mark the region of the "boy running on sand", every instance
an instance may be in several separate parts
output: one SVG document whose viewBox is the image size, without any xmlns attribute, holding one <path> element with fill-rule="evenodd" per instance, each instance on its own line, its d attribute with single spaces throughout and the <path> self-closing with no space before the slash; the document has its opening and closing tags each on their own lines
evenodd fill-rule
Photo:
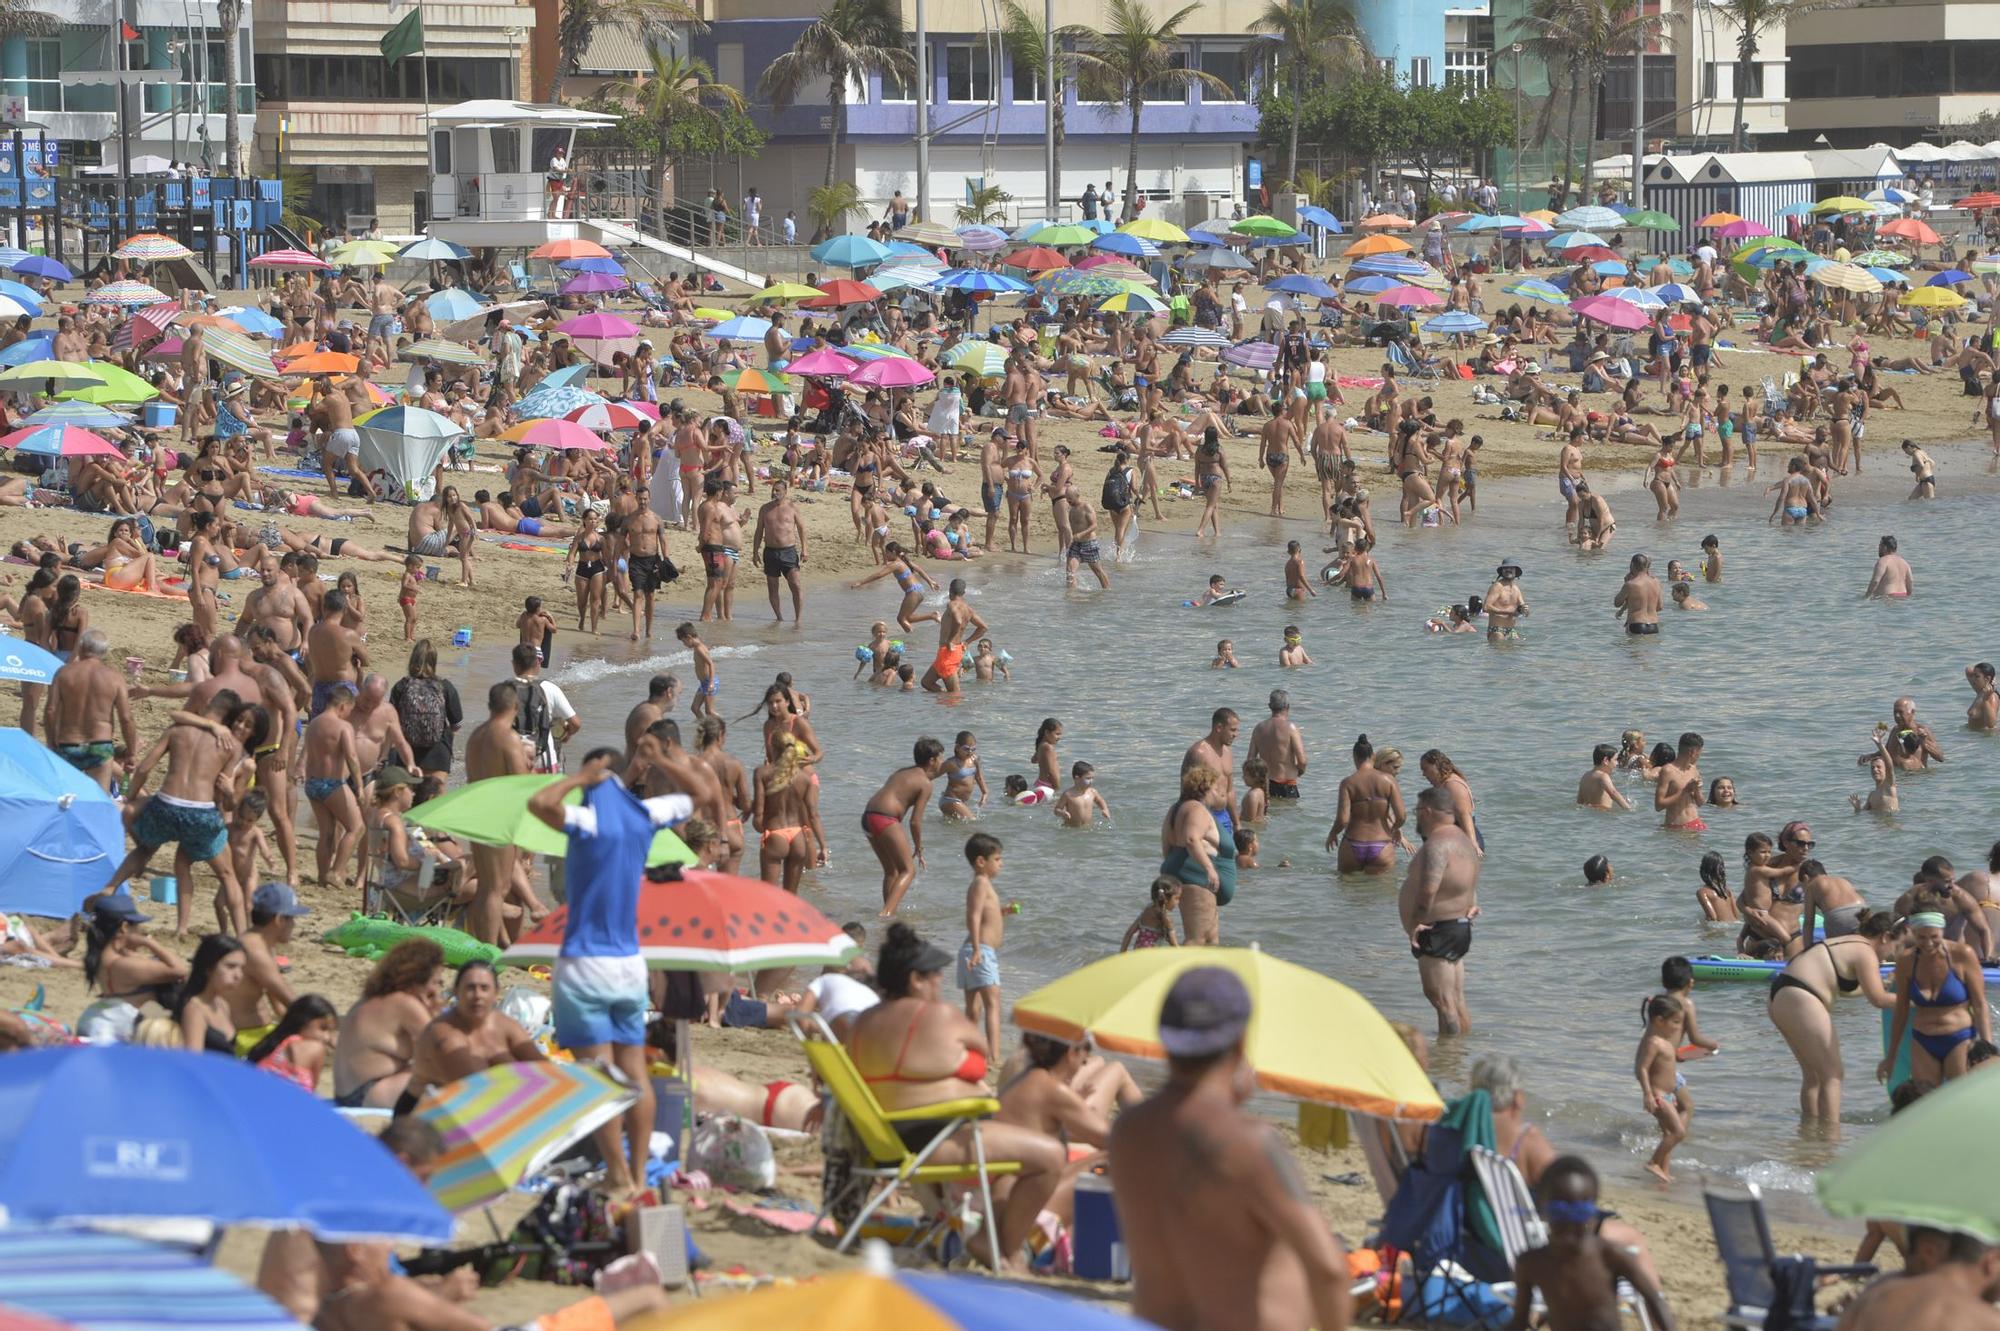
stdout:
<svg viewBox="0 0 2000 1331">
<path fill-rule="evenodd" d="M 1003 866 L 1002 842 L 989 834 L 976 833 L 967 839 L 963 853 L 974 871 L 966 896 L 967 937 L 958 954 L 957 981 L 964 994 L 967 1018 L 983 1025 L 990 1049 L 1000 1049 L 1001 998 L 998 953 L 1004 935 L 1004 912 L 993 883 Z"/>
<path fill-rule="evenodd" d="M 1097 814 L 1101 813 L 1108 824 L 1112 820 L 1107 802 L 1091 784 L 1095 769 L 1089 762 L 1079 761 L 1072 765 L 1073 784 L 1060 795 L 1055 803 L 1055 812 L 1062 823 L 1070 827 L 1088 827 L 1093 825 Z"/>
<path fill-rule="evenodd" d="M 1685 1089 L 1685 1080 L 1677 1072 L 1678 1042 L 1685 1023 L 1685 1009 L 1679 999 L 1663 995 L 1649 999 L 1646 1008 L 1647 1027 L 1635 1057 L 1635 1074 L 1641 1086 L 1643 1107 L 1658 1121 L 1662 1139 L 1645 1168 L 1665 1183 L 1673 1180 L 1667 1164 L 1674 1149 L 1686 1139 L 1693 1108 Z"/>
<path fill-rule="evenodd" d="M 694 625 L 684 622 L 675 630 L 675 636 L 692 654 L 692 667 L 696 680 L 696 686 L 690 704 L 690 713 L 696 717 L 717 715 L 714 703 L 719 685 L 714 659 L 709 649 L 702 641 Z"/>
<path fill-rule="evenodd" d="M 423 565 L 421 556 L 411 555 L 405 559 L 405 571 L 400 580 L 398 602 L 403 614 L 405 642 L 413 642 L 415 638 L 416 621 L 416 601 L 419 584 L 423 581 L 422 569 Z"/>
</svg>

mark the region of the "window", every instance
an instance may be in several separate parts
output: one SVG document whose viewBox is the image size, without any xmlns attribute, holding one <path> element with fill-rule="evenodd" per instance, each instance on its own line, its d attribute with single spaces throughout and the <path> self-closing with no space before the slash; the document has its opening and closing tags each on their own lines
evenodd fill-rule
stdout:
<svg viewBox="0 0 2000 1331">
<path fill-rule="evenodd" d="M 1046 100 L 1043 90 L 1044 66 L 1040 60 L 1024 62 L 1017 55 L 1009 58 L 1012 83 L 1012 102 L 1017 103 L 1040 103 Z"/>
<path fill-rule="evenodd" d="M 1708 62 L 1704 69 L 1703 98 L 1735 97 L 1739 92 L 1748 99 L 1760 99 L 1764 97 L 1765 65 L 1754 62 L 1749 66 L 1747 78 L 1743 78 L 1744 70 L 1734 62 Z M 1721 75 L 1724 70 L 1730 71 L 1731 77 L 1726 80 Z M 1730 90 L 1726 95 L 1718 90 L 1727 85 Z M 1741 88 L 1735 86 L 1738 79 L 1743 79 Z"/>
<path fill-rule="evenodd" d="M 1396 59 L 1392 56 L 1376 57 L 1375 62 L 1380 74 L 1387 79 L 1393 80 L 1396 72 Z"/>
<path fill-rule="evenodd" d="M 985 43 L 950 43 L 945 50 L 947 101 L 962 103 L 989 103 L 995 98 L 993 50 Z"/>
<path fill-rule="evenodd" d="M 62 70 L 60 38 L 29 38 L 22 41 L 26 51 L 24 75 L 29 109 L 37 111 L 57 111 L 62 107 L 62 88 L 60 77 Z"/>
<path fill-rule="evenodd" d="M 1489 78 L 1488 68 L 1490 52 L 1485 49 L 1468 49 L 1447 49 L 1445 53 L 1444 76 L 1445 84 L 1472 92 L 1483 90 L 1488 86 Z"/>
<path fill-rule="evenodd" d="M 1431 81 L 1431 59 L 1427 56 L 1412 57 L 1409 64 L 1410 84 L 1414 87 L 1427 87 Z"/>
<path fill-rule="evenodd" d="M 910 103 L 915 101 L 915 81 L 887 67 L 880 71 L 881 98 L 884 103 Z M 906 39 L 905 47 L 914 63 L 916 51 L 914 39 Z"/>
<path fill-rule="evenodd" d="M 1188 85 L 1186 81 L 1178 78 L 1161 78 L 1148 83 L 1142 91 L 1142 101 L 1159 104 L 1185 104 L 1188 99 Z M 1184 48 L 1171 53 L 1167 62 L 1169 68 L 1176 70 L 1185 70 L 1190 67 L 1188 53 Z"/>
<path fill-rule="evenodd" d="M 1230 89 L 1225 93 L 1205 84 L 1201 89 L 1202 101 L 1212 103 L 1240 103 L 1250 100 L 1252 54 L 1241 46 L 1215 46 L 1204 43 L 1200 52 L 1200 68 Z"/>
<path fill-rule="evenodd" d="M 267 101 L 422 101 L 424 62 L 410 57 L 392 66 L 377 56 L 258 56 L 254 62 L 255 95 Z M 490 98 L 505 99 L 514 96 L 513 62 L 503 58 L 429 61 L 430 94 L 433 101 L 455 101 Z M 218 89 L 209 102 L 215 113 L 220 113 L 222 91 Z"/>
</svg>

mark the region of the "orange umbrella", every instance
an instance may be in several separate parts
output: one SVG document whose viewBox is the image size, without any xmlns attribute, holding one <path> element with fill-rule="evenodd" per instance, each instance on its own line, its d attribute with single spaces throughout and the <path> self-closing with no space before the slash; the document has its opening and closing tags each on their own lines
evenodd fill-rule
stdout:
<svg viewBox="0 0 2000 1331">
<path fill-rule="evenodd" d="M 1401 239 L 1383 234 L 1375 234 L 1356 241 L 1344 252 L 1344 257 L 1359 258 L 1392 253 L 1409 252 L 1413 247 Z"/>
<path fill-rule="evenodd" d="M 311 340 L 301 340 L 273 353 L 275 359 L 282 361 L 295 359 L 314 354 L 319 350 L 316 343 Z"/>
<path fill-rule="evenodd" d="M 1392 213 L 1378 213 L 1363 218 L 1357 225 L 1358 229 L 1367 230 L 1394 229 L 1409 229 L 1413 224 L 1410 220 Z"/>
<path fill-rule="evenodd" d="M 1899 218 L 1878 227 L 1878 234 L 1908 238 L 1922 244 L 1939 244 L 1939 235 L 1926 224 L 1915 219 Z"/>
<path fill-rule="evenodd" d="M 531 251 L 529 257 L 550 260 L 563 260 L 577 258 L 611 258 L 610 252 L 600 245 L 582 239 L 559 239 L 544 244 Z"/>
<path fill-rule="evenodd" d="M 1047 247 L 1031 247 L 1011 253 L 1001 262 L 1006 266 L 1037 272 L 1071 267 L 1070 263 L 1064 256 Z"/>
<path fill-rule="evenodd" d="M 2000 207 L 2000 194 L 1992 191 L 1981 191 L 1957 200 L 1954 206 L 1975 209 L 1988 209 Z"/>
<path fill-rule="evenodd" d="M 1701 228 L 1718 227 L 1745 220 L 1738 215 L 1725 211 L 1718 211 L 1705 216 L 1695 223 L 1696 227 Z"/>
<path fill-rule="evenodd" d="M 358 370 L 359 360 L 356 356 L 333 352 L 316 352 L 287 361 L 282 370 L 286 375 L 351 374 Z"/>
</svg>

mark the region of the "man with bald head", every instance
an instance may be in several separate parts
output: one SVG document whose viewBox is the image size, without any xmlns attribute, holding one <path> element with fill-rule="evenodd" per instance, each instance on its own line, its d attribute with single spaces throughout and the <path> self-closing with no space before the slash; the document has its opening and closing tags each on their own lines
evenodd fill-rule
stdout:
<svg viewBox="0 0 2000 1331">
<path fill-rule="evenodd" d="M 388 683 L 382 675 L 370 672 L 362 680 L 359 697 L 349 721 L 355 732 L 356 747 L 361 769 L 365 776 L 371 777 L 381 766 L 385 751 L 394 754 L 401 766 L 410 771 L 417 770 L 413 751 L 402 731 L 399 714 L 388 701 Z"/>
<path fill-rule="evenodd" d="M 247 654 L 243 641 L 233 633 L 218 635 L 209 644 L 211 677 L 197 685 L 185 681 L 164 685 L 135 685 L 129 691 L 134 700 L 147 698 L 186 699 L 186 712 L 197 714 L 205 712 L 208 703 L 216 694 L 226 690 L 244 699 L 256 699 L 261 693 L 259 683 L 245 669 Z"/>
</svg>

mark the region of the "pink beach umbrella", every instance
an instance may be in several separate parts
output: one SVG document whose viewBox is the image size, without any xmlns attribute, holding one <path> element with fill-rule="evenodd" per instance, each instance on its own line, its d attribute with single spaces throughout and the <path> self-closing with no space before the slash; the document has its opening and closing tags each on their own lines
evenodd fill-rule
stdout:
<svg viewBox="0 0 2000 1331">
<path fill-rule="evenodd" d="M 1378 304 L 1402 307 L 1430 307 L 1444 304 L 1444 297 L 1438 293 L 1427 289 L 1410 285 L 1403 285 L 1384 290 L 1375 297 Z"/>
<path fill-rule="evenodd" d="M 898 357 L 885 357 L 863 366 L 851 375 L 851 381 L 858 384 L 895 389 L 918 387 L 933 382 L 936 377 L 932 371 L 917 361 Z"/>
<path fill-rule="evenodd" d="M 561 418 L 534 420 L 507 430 L 502 437 L 525 445 L 563 450 L 600 451 L 609 448 L 608 443 L 583 425 Z"/>
<path fill-rule="evenodd" d="M 142 359 L 161 360 L 169 360 L 179 357 L 182 353 L 184 339 L 177 334 L 163 339 L 156 343 L 142 354 Z"/>
<path fill-rule="evenodd" d="M 820 348 L 806 353 L 786 366 L 785 372 L 790 374 L 834 378 L 842 378 L 854 375 L 861 367 L 861 363 L 830 348 Z"/>
<path fill-rule="evenodd" d="M 255 268 L 291 268 L 323 270 L 333 268 L 331 264 L 310 253 L 295 249 L 279 249 L 265 252 L 250 259 L 249 266 Z"/>
<path fill-rule="evenodd" d="M 1576 314 L 1616 329 L 1635 330 L 1647 327 L 1652 320 L 1648 312 L 1626 301 L 1618 300 L 1608 296 L 1598 295 L 1583 298 L 1574 302 L 1571 307 Z"/>
<path fill-rule="evenodd" d="M 629 284 L 628 279 L 614 274 L 595 272 L 583 272 L 561 284 L 558 290 L 562 294 L 592 294 L 624 290 Z"/>
<path fill-rule="evenodd" d="M 1722 225 L 1716 229 L 1715 234 L 1719 239 L 1732 240 L 1770 236 L 1774 234 L 1770 229 L 1754 221 L 1744 219 Z"/>
<path fill-rule="evenodd" d="M 72 457 L 83 456 L 124 456 L 117 447 L 97 434 L 79 427 L 66 425 L 34 425 L 0 436 L 0 448 L 22 448 L 26 451 L 48 456 Z"/>
<path fill-rule="evenodd" d="M 581 315 L 567 320 L 557 326 L 557 331 L 576 339 L 612 339 L 634 337 L 640 332 L 639 326 L 615 314 L 598 312 Z"/>
</svg>

